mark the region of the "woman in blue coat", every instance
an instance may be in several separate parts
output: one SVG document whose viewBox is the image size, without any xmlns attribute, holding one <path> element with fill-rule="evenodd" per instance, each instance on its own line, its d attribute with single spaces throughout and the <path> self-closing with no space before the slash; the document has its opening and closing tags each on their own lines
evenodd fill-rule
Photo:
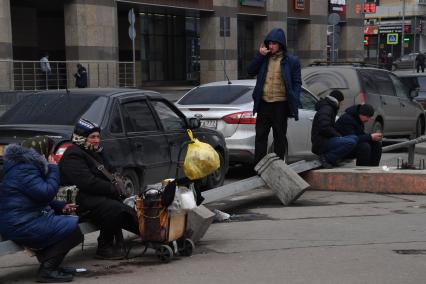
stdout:
<svg viewBox="0 0 426 284">
<path fill-rule="evenodd" d="M 4 176 L 0 191 L 0 234 L 4 237 L 33 250 L 41 264 L 37 278 L 37 282 L 67 282 L 72 281 L 75 269 L 61 268 L 60 264 L 70 249 L 82 242 L 83 236 L 78 226 L 78 217 L 69 215 L 59 215 L 75 211 L 75 205 L 55 200 L 54 199 L 59 188 L 59 169 L 52 155 L 53 141 L 46 136 L 39 136 L 25 140 L 22 145 L 11 144 L 6 147 L 4 153 Z"/>
</svg>

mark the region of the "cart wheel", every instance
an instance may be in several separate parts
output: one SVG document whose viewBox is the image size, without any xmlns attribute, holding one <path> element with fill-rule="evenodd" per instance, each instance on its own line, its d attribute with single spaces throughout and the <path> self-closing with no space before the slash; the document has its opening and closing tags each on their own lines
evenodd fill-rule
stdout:
<svg viewBox="0 0 426 284">
<path fill-rule="evenodd" d="M 165 262 L 165 263 L 170 262 L 173 256 L 173 252 L 171 248 L 167 245 L 162 245 L 156 249 L 156 254 L 160 261 Z"/>
<path fill-rule="evenodd" d="M 192 240 L 190 239 L 185 239 L 183 243 L 183 246 L 180 251 L 179 251 L 182 256 L 191 256 L 193 251 L 195 247 L 195 246 Z"/>
</svg>

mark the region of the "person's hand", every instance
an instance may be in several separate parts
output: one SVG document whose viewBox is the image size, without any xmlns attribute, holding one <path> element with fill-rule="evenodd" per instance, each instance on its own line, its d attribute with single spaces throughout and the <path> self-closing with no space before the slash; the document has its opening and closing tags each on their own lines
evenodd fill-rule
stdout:
<svg viewBox="0 0 426 284">
<path fill-rule="evenodd" d="M 270 51 L 265 47 L 264 43 L 262 43 L 259 48 L 259 53 L 263 55 L 263 56 L 267 55 Z"/>
<path fill-rule="evenodd" d="M 55 164 L 56 166 L 57 162 L 55 160 L 53 155 L 52 154 L 48 156 L 48 163 L 51 164 Z"/>
<path fill-rule="evenodd" d="M 372 133 L 371 136 L 372 140 L 375 141 L 381 141 L 383 137 L 383 134 L 378 132 L 376 133 Z"/>
<path fill-rule="evenodd" d="M 66 203 L 62 210 L 64 212 L 62 213 L 69 214 L 75 212 L 78 206 L 76 204 L 72 203 L 68 203 L 67 205 Z"/>
</svg>

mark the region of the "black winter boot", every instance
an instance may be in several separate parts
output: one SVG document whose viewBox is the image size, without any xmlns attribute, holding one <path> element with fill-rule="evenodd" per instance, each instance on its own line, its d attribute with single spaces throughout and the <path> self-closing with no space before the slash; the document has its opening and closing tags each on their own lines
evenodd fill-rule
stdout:
<svg viewBox="0 0 426 284">
<path fill-rule="evenodd" d="M 116 248 L 112 243 L 105 243 L 101 241 L 98 241 L 98 247 L 96 253 L 95 258 L 99 259 L 110 260 L 120 260 L 125 258 L 125 254 L 118 250 Z"/>
<path fill-rule="evenodd" d="M 71 282 L 73 279 L 73 274 L 65 273 L 58 268 L 66 254 L 62 254 L 57 256 L 56 256 L 45 261 L 41 263 L 37 276 L 37 282 L 44 283 L 56 283 Z"/>
</svg>

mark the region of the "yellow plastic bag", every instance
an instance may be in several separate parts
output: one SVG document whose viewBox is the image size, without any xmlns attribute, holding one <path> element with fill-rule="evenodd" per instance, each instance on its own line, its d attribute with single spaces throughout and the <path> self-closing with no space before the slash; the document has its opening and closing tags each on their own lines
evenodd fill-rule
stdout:
<svg viewBox="0 0 426 284">
<path fill-rule="evenodd" d="M 189 144 L 183 167 L 184 172 L 187 177 L 192 180 L 200 179 L 212 173 L 217 170 L 220 166 L 220 159 L 218 154 L 214 148 L 210 145 L 206 143 L 201 142 L 197 139 L 193 137 L 192 131 L 188 129 L 187 131 L 192 143 Z"/>
</svg>

